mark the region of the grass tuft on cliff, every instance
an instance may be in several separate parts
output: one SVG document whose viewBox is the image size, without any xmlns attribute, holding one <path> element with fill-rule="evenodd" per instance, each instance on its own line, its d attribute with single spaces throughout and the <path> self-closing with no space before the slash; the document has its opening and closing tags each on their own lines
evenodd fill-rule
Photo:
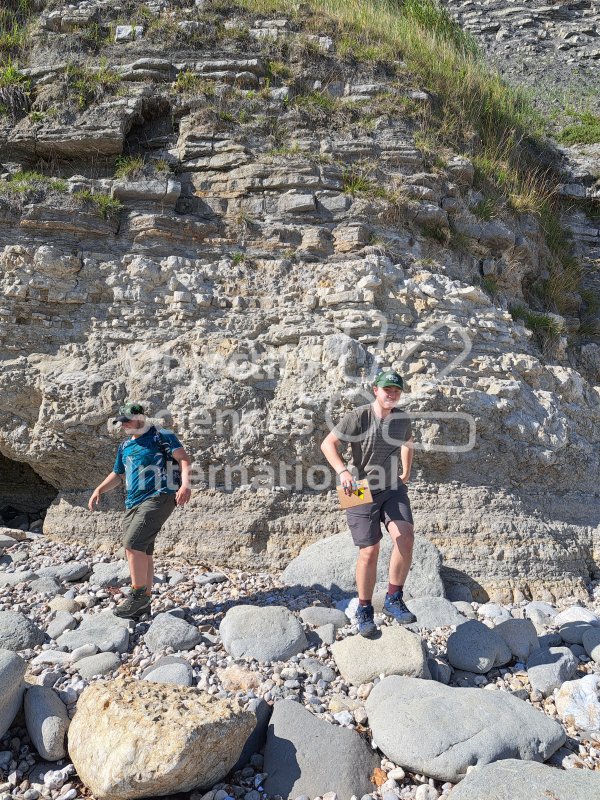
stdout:
<svg viewBox="0 0 600 800">
<path fill-rule="evenodd" d="M 2 0 L 0 8 L 0 64 L 18 56 L 25 46 L 27 38 L 27 25 L 31 16 L 36 9 L 34 0 Z"/>
<path fill-rule="evenodd" d="M 577 121 L 566 127 L 558 134 L 557 139 L 562 143 L 567 145 L 582 144 L 590 145 L 595 144 L 600 142 L 600 117 L 589 112 L 585 112 L 575 115 Z"/>
</svg>

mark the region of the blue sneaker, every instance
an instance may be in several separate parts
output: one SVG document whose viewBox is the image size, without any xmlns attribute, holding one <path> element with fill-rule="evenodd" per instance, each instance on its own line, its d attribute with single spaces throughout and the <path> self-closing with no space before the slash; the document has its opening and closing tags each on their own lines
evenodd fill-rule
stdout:
<svg viewBox="0 0 600 800">
<path fill-rule="evenodd" d="M 374 622 L 374 610 L 372 604 L 365 606 L 359 605 L 356 613 L 356 617 L 358 625 L 358 631 L 360 635 L 367 638 L 371 638 L 377 633 L 377 628 Z"/>
<path fill-rule="evenodd" d="M 416 622 L 416 617 L 407 607 L 404 601 L 402 592 L 398 591 L 392 595 L 386 593 L 383 609 L 384 614 L 394 619 L 401 624 L 408 624 Z"/>
</svg>

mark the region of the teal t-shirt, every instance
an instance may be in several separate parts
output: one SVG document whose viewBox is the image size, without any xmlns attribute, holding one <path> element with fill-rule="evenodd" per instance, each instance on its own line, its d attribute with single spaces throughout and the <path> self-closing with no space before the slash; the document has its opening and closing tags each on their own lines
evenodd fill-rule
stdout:
<svg viewBox="0 0 600 800">
<path fill-rule="evenodd" d="M 142 436 L 126 440 L 119 446 L 113 470 L 117 474 L 124 474 L 126 487 L 126 508 L 130 509 L 157 494 L 176 493 L 178 487 L 173 480 L 173 470 L 169 468 L 170 462 L 166 460 L 160 445 L 159 432 L 167 453 L 171 457 L 174 450 L 183 446 L 175 435 L 164 430 L 157 431 L 152 425 Z"/>
</svg>

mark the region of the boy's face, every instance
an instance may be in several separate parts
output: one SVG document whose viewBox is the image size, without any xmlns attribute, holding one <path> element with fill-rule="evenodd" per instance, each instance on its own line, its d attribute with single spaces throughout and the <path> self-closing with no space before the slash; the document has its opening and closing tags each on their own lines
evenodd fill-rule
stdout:
<svg viewBox="0 0 600 800">
<path fill-rule="evenodd" d="M 140 419 L 131 419 L 120 423 L 123 430 L 129 433 L 135 431 L 144 426 L 144 421 Z"/>
<path fill-rule="evenodd" d="M 374 392 L 376 400 L 383 409 L 391 409 L 395 407 L 399 401 L 401 396 L 401 389 L 395 386 L 385 387 L 380 387 L 374 386 Z"/>
</svg>

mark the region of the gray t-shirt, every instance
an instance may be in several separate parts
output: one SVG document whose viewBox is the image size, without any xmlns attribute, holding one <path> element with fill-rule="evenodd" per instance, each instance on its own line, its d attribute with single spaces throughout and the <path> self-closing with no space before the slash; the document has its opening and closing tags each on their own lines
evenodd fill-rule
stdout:
<svg viewBox="0 0 600 800">
<path fill-rule="evenodd" d="M 400 447 L 412 437 L 410 420 L 405 413 L 397 409 L 392 410 L 384 420 L 376 416 L 370 403 L 351 410 L 337 425 L 333 432 L 343 443 L 350 443 L 352 454 L 351 463 L 361 480 L 367 478 L 372 492 L 400 485 L 399 475 L 402 470 Z"/>
</svg>

